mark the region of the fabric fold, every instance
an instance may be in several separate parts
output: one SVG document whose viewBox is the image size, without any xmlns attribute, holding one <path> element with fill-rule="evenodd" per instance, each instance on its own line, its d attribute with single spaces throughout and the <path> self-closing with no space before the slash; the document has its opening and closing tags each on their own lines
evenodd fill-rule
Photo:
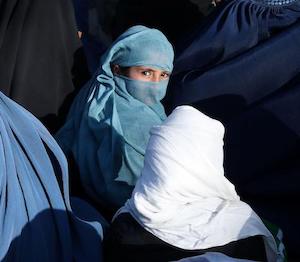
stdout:
<svg viewBox="0 0 300 262">
<path fill-rule="evenodd" d="M 69 113 L 68 119 L 64 127 L 58 132 L 56 137 L 65 152 L 73 154 L 79 168 L 80 178 L 86 193 L 97 202 L 107 206 L 122 206 L 129 197 L 143 166 L 145 149 L 149 138 L 149 131 L 152 126 L 161 123 L 166 116 L 163 107 L 160 102 L 150 105 L 144 103 L 135 98 L 147 96 L 149 87 L 145 85 L 144 95 L 142 89 L 132 88 L 129 92 L 125 79 L 113 75 L 111 65 L 117 64 L 122 67 L 143 65 L 163 69 L 172 72 L 174 55 L 172 46 L 160 31 L 142 26 L 135 26 L 130 28 L 115 41 L 107 52 L 103 55 L 98 69 L 91 80 L 78 95 Z M 133 80 L 135 86 L 140 85 L 139 81 Z M 138 97 L 133 95 L 140 91 Z"/>
<path fill-rule="evenodd" d="M 101 239 L 103 235 L 100 216 L 94 214 L 93 218 L 80 219 L 72 212 L 69 195 L 67 162 L 64 155 L 54 139 L 40 122 L 34 116 L 0 92 L 0 218 L 0 261 L 87 261 L 101 261 L 102 257 L 101 248 Z M 80 206 L 87 213 L 92 212 L 93 208 L 81 201 Z M 93 245 L 86 246 L 82 243 L 93 241 Z"/>
<path fill-rule="evenodd" d="M 160 126 L 156 126 L 151 129 L 151 135 L 146 152 L 144 168 L 131 197 L 115 216 L 123 212 L 128 212 L 148 231 L 162 240 L 176 247 L 188 250 L 199 250 L 223 245 L 252 236 L 262 235 L 264 239 L 268 261 L 275 261 L 281 257 L 277 252 L 275 240 L 258 216 L 249 205 L 241 201 L 232 183 L 224 176 L 223 165 L 223 144 L 224 126 L 218 121 L 210 118 L 199 111 L 189 106 L 181 106 L 176 108 L 168 118 Z"/>
</svg>

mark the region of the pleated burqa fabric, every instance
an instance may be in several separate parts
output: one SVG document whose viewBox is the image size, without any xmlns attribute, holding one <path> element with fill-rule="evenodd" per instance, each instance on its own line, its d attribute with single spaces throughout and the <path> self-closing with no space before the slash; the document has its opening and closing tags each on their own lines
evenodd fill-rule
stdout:
<svg viewBox="0 0 300 262">
<path fill-rule="evenodd" d="M 67 162 L 61 150 L 53 138 L 42 124 L 30 113 L 0 92 L 0 244 L 0 261 L 101 261 L 102 257 L 101 242 L 102 234 L 101 217 L 94 209 L 79 199 L 74 201 L 74 207 L 80 211 L 80 215 L 83 219 L 76 216 L 72 211 L 69 198 Z"/>
<path fill-rule="evenodd" d="M 295 0 L 227 0 L 222 2 L 218 8 L 204 21 L 198 27 L 198 29 L 184 39 L 178 41 L 176 57 L 176 65 L 173 73 L 176 74 L 193 70 L 207 70 L 210 66 L 214 66 L 237 56 L 254 47 L 258 44 L 270 38 L 299 20 L 300 14 L 300 2 Z"/>
<path fill-rule="evenodd" d="M 300 180 L 298 174 L 300 170 L 300 165 L 297 157 L 300 153 L 300 127 L 299 123 L 300 113 L 299 101 L 300 93 L 300 1 L 259 1 L 238 0 L 234 1 L 225 1 L 208 19 L 207 23 L 200 26 L 198 31 L 185 41 L 178 50 L 173 77 L 170 82 L 168 101 L 169 110 L 180 104 L 189 104 L 194 106 L 207 114 L 220 120 L 225 124 L 227 131 L 225 137 L 225 166 L 226 174 L 236 186 L 237 190 L 244 199 L 251 203 L 261 216 L 270 220 L 282 227 L 285 238 L 288 253 L 296 256 L 300 254 L 296 244 L 299 230 L 299 217 L 295 209 L 296 201 L 299 197 Z"/>
<path fill-rule="evenodd" d="M 72 3 L 70 0 L 61 1 L 59 0 L 0 0 L 0 90 L 5 94 L 19 103 L 36 116 L 44 121 L 48 127 L 54 130 L 62 124 L 63 116 L 66 112 L 71 98 L 70 94 L 75 90 L 74 84 L 80 86 L 88 77 L 85 76 L 87 69 L 84 65 L 79 49 L 81 45 L 80 40 L 78 39 Z"/>
</svg>

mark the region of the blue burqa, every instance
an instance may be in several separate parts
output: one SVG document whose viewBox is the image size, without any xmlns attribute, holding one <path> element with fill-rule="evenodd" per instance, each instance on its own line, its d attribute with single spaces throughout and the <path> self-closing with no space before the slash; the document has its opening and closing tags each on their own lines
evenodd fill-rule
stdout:
<svg viewBox="0 0 300 262">
<path fill-rule="evenodd" d="M 300 0 L 236 0 L 234 1 L 224 1 L 207 19 L 179 48 L 169 89 L 168 102 L 170 110 L 177 105 L 186 104 L 192 105 L 210 116 L 221 120 L 226 126 L 225 145 L 225 169 L 227 176 L 236 186 L 238 192 L 259 214 L 282 227 L 289 256 L 300 256 L 298 247 L 299 217 L 295 208 L 299 196 L 300 178 L 299 180 L 300 165 L 298 159 L 300 152 L 300 110 L 299 106 L 300 88 Z"/>
<path fill-rule="evenodd" d="M 75 216 L 71 208 L 69 196 L 67 163 L 63 153 L 53 138 L 46 129 L 34 116 L 0 92 L 0 261 L 101 261 L 102 254 L 101 249 L 102 228 L 100 223 L 101 219 L 93 209 L 81 200 L 74 200 L 74 206 L 80 213 L 81 218 Z"/>
<path fill-rule="evenodd" d="M 173 48 L 166 38 L 160 31 L 142 26 L 135 26 L 130 28 L 117 39 L 106 53 L 102 56 L 101 65 L 90 81 L 78 95 L 70 111 L 66 125 L 57 133 L 57 140 L 67 154 L 71 152 L 79 168 L 81 182 L 87 194 L 100 204 L 111 207 L 120 207 L 129 197 L 143 166 L 145 150 L 149 137 L 149 130 L 154 125 L 160 124 L 165 117 L 164 109 L 160 102 L 165 94 L 168 81 L 152 82 L 137 81 L 126 77 L 113 75 L 111 64 L 117 64 L 122 67 L 137 66 L 146 66 L 171 72 L 173 67 Z"/>
</svg>

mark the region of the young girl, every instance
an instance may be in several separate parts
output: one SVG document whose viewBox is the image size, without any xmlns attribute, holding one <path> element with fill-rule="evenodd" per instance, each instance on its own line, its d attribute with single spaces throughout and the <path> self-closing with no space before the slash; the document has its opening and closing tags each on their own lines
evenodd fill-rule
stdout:
<svg viewBox="0 0 300 262">
<path fill-rule="evenodd" d="M 130 28 L 117 39 L 106 53 L 102 56 L 101 65 L 91 80 L 83 89 L 72 106 L 67 123 L 57 134 L 58 141 L 66 153 L 71 154 L 79 168 L 80 182 L 88 196 L 100 206 L 114 210 L 122 205 L 129 197 L 143 166 L 145 150 L 149 137 L 149 130 L 154 125 L 160 124 L 166 116 L 160 101 L 165 95 L 169 77 L 173 67 L 173 59 L 174 55 L 172 46 L 166 38 L 160 31 L 142 26 L 135 26 Z"/>
</svg>

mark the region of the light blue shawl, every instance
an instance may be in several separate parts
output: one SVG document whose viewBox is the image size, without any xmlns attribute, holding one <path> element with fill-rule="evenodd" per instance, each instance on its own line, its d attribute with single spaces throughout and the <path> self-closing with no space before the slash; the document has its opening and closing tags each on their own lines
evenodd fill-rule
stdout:
<svg viewBox="0 0 300 262">
<path fill-rule="evenodd" d="M 75 216 L 71 208 L 69 196 L 67 163 L 64 155 L 54 139 L 36 118 L 23 108 L 8 98 L 0 92 L 0 261 L 101 261 L 101 248 L 102 226 L 96 221 L 101 221 L 101 217 L 88 205 L 82 201 L 76 200 L 75 204 L 80 213 L 93 222 L 87 222 Z"/>
<path fill-rule="evenodd" d="M 72 107 L 66 125 L 57 133 L 57 140 L 65 152 L 71 151 L 79 167 L 81 180 L 84 188 L 91 197 L 102 204 L 117 207 L 122 205 L 129 197 L 137 179 L 140 175 L 143 164 L 146 145 L 148 141 L 150 128 L 154 125 L 160 124 L 166 117 L 163 107 L 159 101 L 165 94 L 168 81 L 162 81 L 157 83 L 132 80 L 119 76 L 114 76 L 111 68 L 111 64 L 117 64 L 123 67 L 138 66 L 147 66 L 172 72 L 174 55 L 172 46 L 160 31 L 142 26 L 135 26 L 130 28 L 117 39 L 106 53 L 102 56 L 101 65 L 91 80 L 78 95 Z"/>
</svg>

